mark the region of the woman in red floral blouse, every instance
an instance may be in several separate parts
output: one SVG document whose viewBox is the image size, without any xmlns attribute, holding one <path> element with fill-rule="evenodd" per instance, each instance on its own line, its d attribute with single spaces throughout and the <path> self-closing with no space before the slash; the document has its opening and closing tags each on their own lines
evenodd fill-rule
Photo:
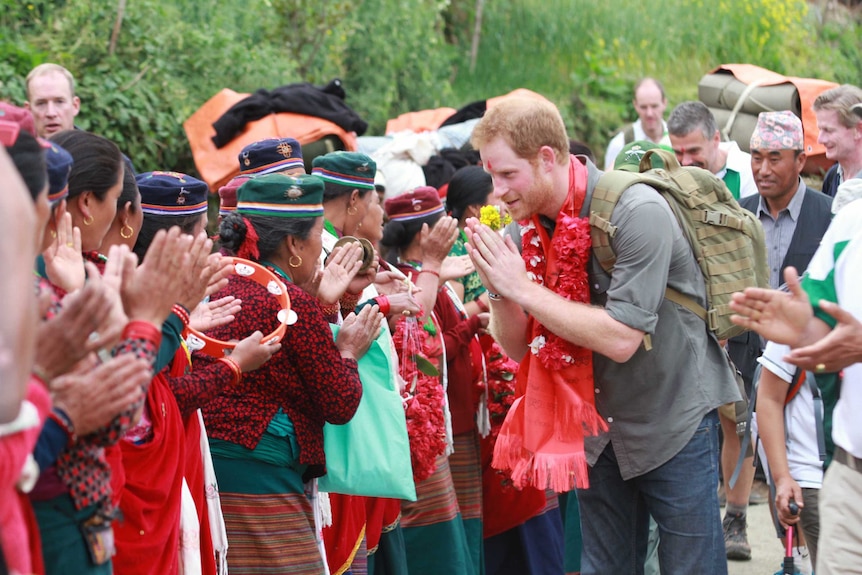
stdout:
<svg viewBox="0 0 862 575">
<path fill-rule="evenodd" d="M 244 375 L 242 381 L 224 390 L 203 409 L 218 482 L 230 548 L 228 563 L 229 570 L 242 573 L 275 572 L 319 575 L 324 569 L 316 538 L 312 506 L 305 494 L 305 483 L 325 473 L 323 422 L 342 424 L 350 420 L 358 407 L 362 392 L 355 360 L 363 355 L 382 326 L 377 306 L 367 306 L 357 315 L 347 315 L 335 341 L 317 300 L 297 286 L 311 284 L 318 273 L 323 226 L 322 181 L 314 176 L 289 177 L 282 174 L 269 174 L 247 181 L 238 191 L 238 210 L 221 221 L 219 233 L 223 247 L 241 257 L 259 261 L 282 278 L 291 301 L 290 312 L 284 312 L 267 288 L 240 276 L 233 277 L 226 289 L 214 296 L 233 295 L 243 302 L 235 321 L 208 334 L 222 340 L 242 338 L 257 330 L 270 334 L 282 320 L 289 323 L 280 350 L 259 370 Z M 209 361 L 205 356 L 196 354 L 193 361 Z"/>
</svg>

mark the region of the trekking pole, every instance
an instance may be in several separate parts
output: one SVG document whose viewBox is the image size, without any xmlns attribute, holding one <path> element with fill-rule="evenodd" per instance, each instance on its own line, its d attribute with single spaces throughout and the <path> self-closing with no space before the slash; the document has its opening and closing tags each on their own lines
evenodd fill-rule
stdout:
<svg viewBox="0 0 862 575">
<path fill-rule="evenodd" d="M 785 538 L 785 549 L 786 553 L 784 558 L 783 569 L 782 573 L 786 575 L 794 575 L 795 571 L 793 552 L 793 544 L 794 526 L 790 525 L 786 527 Z M 799 508 L 795 501 L 791 500 L 789 503 L 789 509 L 791 514 L 795 516 L 799 514 Z"/>
</svg>

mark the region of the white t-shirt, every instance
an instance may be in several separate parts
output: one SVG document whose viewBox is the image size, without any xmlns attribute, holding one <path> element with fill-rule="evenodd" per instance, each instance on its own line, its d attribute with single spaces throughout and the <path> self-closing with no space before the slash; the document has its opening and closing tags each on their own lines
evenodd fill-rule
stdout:
<svg viewBox="0 0 862 575">
<path fill-rule="evenodd" d="M 613 169 L 614 163 L 617 156 L 626 144 L 625 139 L 625 133 L 626 129 L 624 128 L 612 138 L 608 146 L 605 157 L 604 170 L 609 171 Z M 642 127 L 641 121 L 638 120 L 632 124 L 633 130 L 634 141 L 644 140 L 649 141 L 654 141 L 647 136 Z M 666 122 L 662 121 L 663 129 L 663 135 L 661 139 L 653 143 L 666 146 L 670 148 L 671 144 L 668 134 Z"/>
<path fill-rule="evenodd" d="M 785 431 L 787 459 L 790 475 L 802 488 L 821 488 L 823 473 L 822 463 L 819 458 L 813 396 L 810 388 L 805 381 L 800 387 L 798 392 L 784 408 Z M 762 366 L 789 384 L 790 384 L 797 367 L 782 360 L 790 350 L 789 346 L 768 342 L 762 357 L 758 361 Z M 765 467 L 767 467 L 765 455 L 762 450 L 762 444 L 759 444 L 761 459 Z M 756 413 L 753 422 L 753 430 L 756 430 Z M 819 405 L 822 413 L 822 404 Z"/>
<path fill-rule="evenodd" d="M 836 216 L 821 240 L 821 244 L 808 266 L 803 286 L 811 298 L 826 299 L 837 303 L 857 319 L 862 320 L 862 298 L 859 290 L 862 280 L 862 201 L 856 200 L 845 206 Z M 862 406 L 862 364 L 856 363 L 844 369 L 840 397 L 833 414 L 833 431 L 833 442 L 857 458 L 862 458 L 862 421 L 859 416 Z"/>
</svg>

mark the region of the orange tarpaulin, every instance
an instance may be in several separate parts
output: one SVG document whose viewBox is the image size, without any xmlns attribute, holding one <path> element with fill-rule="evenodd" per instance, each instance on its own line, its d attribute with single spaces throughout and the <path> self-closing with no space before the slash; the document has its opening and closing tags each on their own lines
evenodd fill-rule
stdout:
<svg viewBox="0 0 862 575">
<path fill-rule="evenodd" d="M 407 112 L 387 121 L 386 130 L 387 135 L 406 130 L 418 133 L 437 130 L 442 124 L 447 119 L 457 112 L 454 108 L 444 107 L 413 112 Z"/>
<path fill-rule="evenodd" d="M 833 163 L 826 159 L 824 147 L 817 142 L 819 132 L 817 128 L 816 120 L 812 107 L 814 101 L 820 93 L 838 86 L 836 83 L 819 79 L 803 78 L 785 76 L 757 66 L 748 64 L 726 64 L 718 67 L 711 72 L 728 71 L 741 82 L 748 84 L 755 82 L 762 86 L 792 83 L 797 90 L 800 98 L 802 120 L 804 133 L 805 149 L 808 159 L 806 163 L 806 172 L 812 167 L 827 169 Z"/>
<path fill-rule="evenodd" d="M 387 121 L 386 134 L 388 135 L 407 130 L 418 133 L 437 130 L 450 117 L 458 111 L 454 108 L 446 107 L 437 108 L 405 113 Z M 506 99 L 513 97 L 523 97 L 537 99 L 547 99 L 543 96 L 528 89 L 519 88 L 503 95 L 490 98 L 485 101 L 487 109 Z"/>
<path fill-rule="evenodd" d="M 271 114 L 255 121 L 249 122 L 241 133 L 223 148 L 216 148 L 212 140 L 215 133 L 213 125 L 231 106 L 251 95 L 246 93 L 238 93 L 228 89 L 223 89 L 211 98 L 184 122 L 183 126 L 189 142 L 195 164 L 202 178 L 214 192 L 239 173 L 238 155 L 245 146 L 263 139 L 277 137 L 293 137 L 303 145 L 316 141 L 326 136 L 336 136 L 344 143 L 347 150 L 356 150 L 356 138 L 354 134 L 348 133 L 334 123 L 318 117 L 289 113 Z"/>
<path fill-rule="evenodd" d="M 487 99 L 486 103 L 487 109 L 490 109 L 499 103 L 507 99 L 515 97 L 520 98 L 529 98 L 543 100 L 548 100 L 544 96 L 528 89 L 518 88 L 506 94 L 499 96 Z"/>
</svg>

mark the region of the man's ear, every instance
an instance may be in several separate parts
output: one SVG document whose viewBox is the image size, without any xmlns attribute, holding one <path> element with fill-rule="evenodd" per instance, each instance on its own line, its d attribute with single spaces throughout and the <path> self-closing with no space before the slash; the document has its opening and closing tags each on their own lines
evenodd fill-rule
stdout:
<svg viewBox="0 0 862 575">
<path fill-rule="evenodd" d="M 795 163 L 798 176 L 802 173 L 803 170 L 808 157 L 804 151 L 799 153 L 795 159 Z"/>
<path fill-rule="evenodd" d="M 547 169 L 551 169 L 556 162 L 556 153 L 551 147 L 546 145 L 541 147 L 538 154 L 540 163 Z"/>
</svg>

